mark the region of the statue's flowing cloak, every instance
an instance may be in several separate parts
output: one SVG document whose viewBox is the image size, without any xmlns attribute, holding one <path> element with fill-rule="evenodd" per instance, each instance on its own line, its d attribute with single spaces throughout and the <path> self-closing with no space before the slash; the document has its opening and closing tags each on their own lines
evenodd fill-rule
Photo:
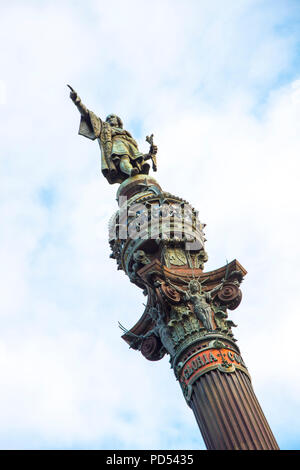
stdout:
<svg viewBox="0 0 300 470">
<path fill-rule="evenodd" d="M 101 151 L 101 169 L 103 174 L 111 184 L 116 183 L 120 183 L 125 179 L 120 174 L 116 166 L 120 159 L 124 155 L 128 155 L 131 161 L 138 167 L 143 160 L 143 155 L 139 152 L 137 144 L 128 131 L 115 127 L 111 127 L 109 123 L 103 121 L 91 111 L 89 109 L 87 115 L 82 115 L 80 121 L 79 134 L 84 136 L 92 140 L 98 139 L 99 144 Z"/>
</svg>

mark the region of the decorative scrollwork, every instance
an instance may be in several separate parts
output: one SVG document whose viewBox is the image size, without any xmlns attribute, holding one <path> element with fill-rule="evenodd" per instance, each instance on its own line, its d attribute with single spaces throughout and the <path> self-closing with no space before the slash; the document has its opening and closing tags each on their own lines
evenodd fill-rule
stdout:
<svg viewBox="0 0 300 470">
<path fill-rule="evenodd" d="M 238 285 L 233 282 L 225 282 L 223 285 L 222 289 L 217 293 L 217 299 L 227 306 L 230 310 L 237 308 L 241 301 L 242 297 L 242 293 L 238 286 Z"/>
<path fill-rule="evenodd" d="M 141 347 L 141 352 L 145 358 L 152 361 L 156 361 L 161 359 L 164 355 L 164 351 L 160 340 L 157 336 L 153 335 L 151 335 L 143 340 Z"/>
<path fill-rule="evenodd" d="M 161 289 L 166 298 L 173 303 L 177 303 L 180 302 L 181 298 L 181 296 L 179 292 L 177 290 L 163 282 L 161 284 Z"/>
</svg>

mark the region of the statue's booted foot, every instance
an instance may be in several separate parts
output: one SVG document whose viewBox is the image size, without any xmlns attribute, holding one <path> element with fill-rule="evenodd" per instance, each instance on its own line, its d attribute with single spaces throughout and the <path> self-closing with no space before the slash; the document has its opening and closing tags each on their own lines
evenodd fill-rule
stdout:
<svg viewBox="0 0 300 470">
<path fill-rule="evenodd" d="M 130 171 L 130 175 L 131 177 L 137 175 L 139 172 L 140 171 L 136 168 L 132 168 L 131 173 Z"/>
</svg>

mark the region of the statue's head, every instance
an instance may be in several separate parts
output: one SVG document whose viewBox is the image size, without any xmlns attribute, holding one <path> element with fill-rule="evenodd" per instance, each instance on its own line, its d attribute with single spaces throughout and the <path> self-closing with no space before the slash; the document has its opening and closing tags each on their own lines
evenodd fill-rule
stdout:
<svg viewBox="0 0 300 470">
<path fill-rule="evenodd" d="M 109 126 L 123 128 L 123 123 L 121 119 L 116 115 L 115 114 L 111 114 L 106 117 L 106 122 L 107 122 L 111 125 Z"/>
<path fill-rule="evenodd" d="M 194 294 L 198 292 L 202 293 L 201 292 L 201 284 L 196 280 L 191 280 L 189 283 L 189 288 L 190 292 Z"/>
<path fill-rule="evenodd" d="M 133 256 L 134 260 L 139 261 L 143 260 L 145 257 L 145 252 L 142 250 L 137 250 L 134 254 Z"/>
</svg>

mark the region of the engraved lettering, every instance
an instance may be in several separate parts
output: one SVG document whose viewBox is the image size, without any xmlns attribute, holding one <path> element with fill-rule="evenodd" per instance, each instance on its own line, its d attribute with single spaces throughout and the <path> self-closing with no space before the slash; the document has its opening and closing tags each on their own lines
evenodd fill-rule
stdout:
<svg viewBox="0 0 300 470">
<path fill-rule="evenodd" d="M 231 351 L 228 351 L 228 355 L 227 353 L 229 359 L 233 362 L 235 359 Z"/>
<path fill-rule="evenodd" d="M 210 362 L 209 361 L 209 360 L 205 354 L 204 352 L 202 359 L 202 360 L 204 364 L 204 365 Z"/>
<path fill-rule="evenodd" d="M 211 351 L 209 355 L 210 362 L 216 362 L 217 360 L 217 359 L 213 354 Z"/>
<path fill-rule="evenodd" d="M 197 357 L 198 367 L 201 368 L 204 364 L 200 356 Z"/>
<path fill-rule="evenodd" d="M 241 357 L 235 353 L 234 354 L 234 359 L 237 361 L 235 362 L 241 363 Z"/>
</svg>

